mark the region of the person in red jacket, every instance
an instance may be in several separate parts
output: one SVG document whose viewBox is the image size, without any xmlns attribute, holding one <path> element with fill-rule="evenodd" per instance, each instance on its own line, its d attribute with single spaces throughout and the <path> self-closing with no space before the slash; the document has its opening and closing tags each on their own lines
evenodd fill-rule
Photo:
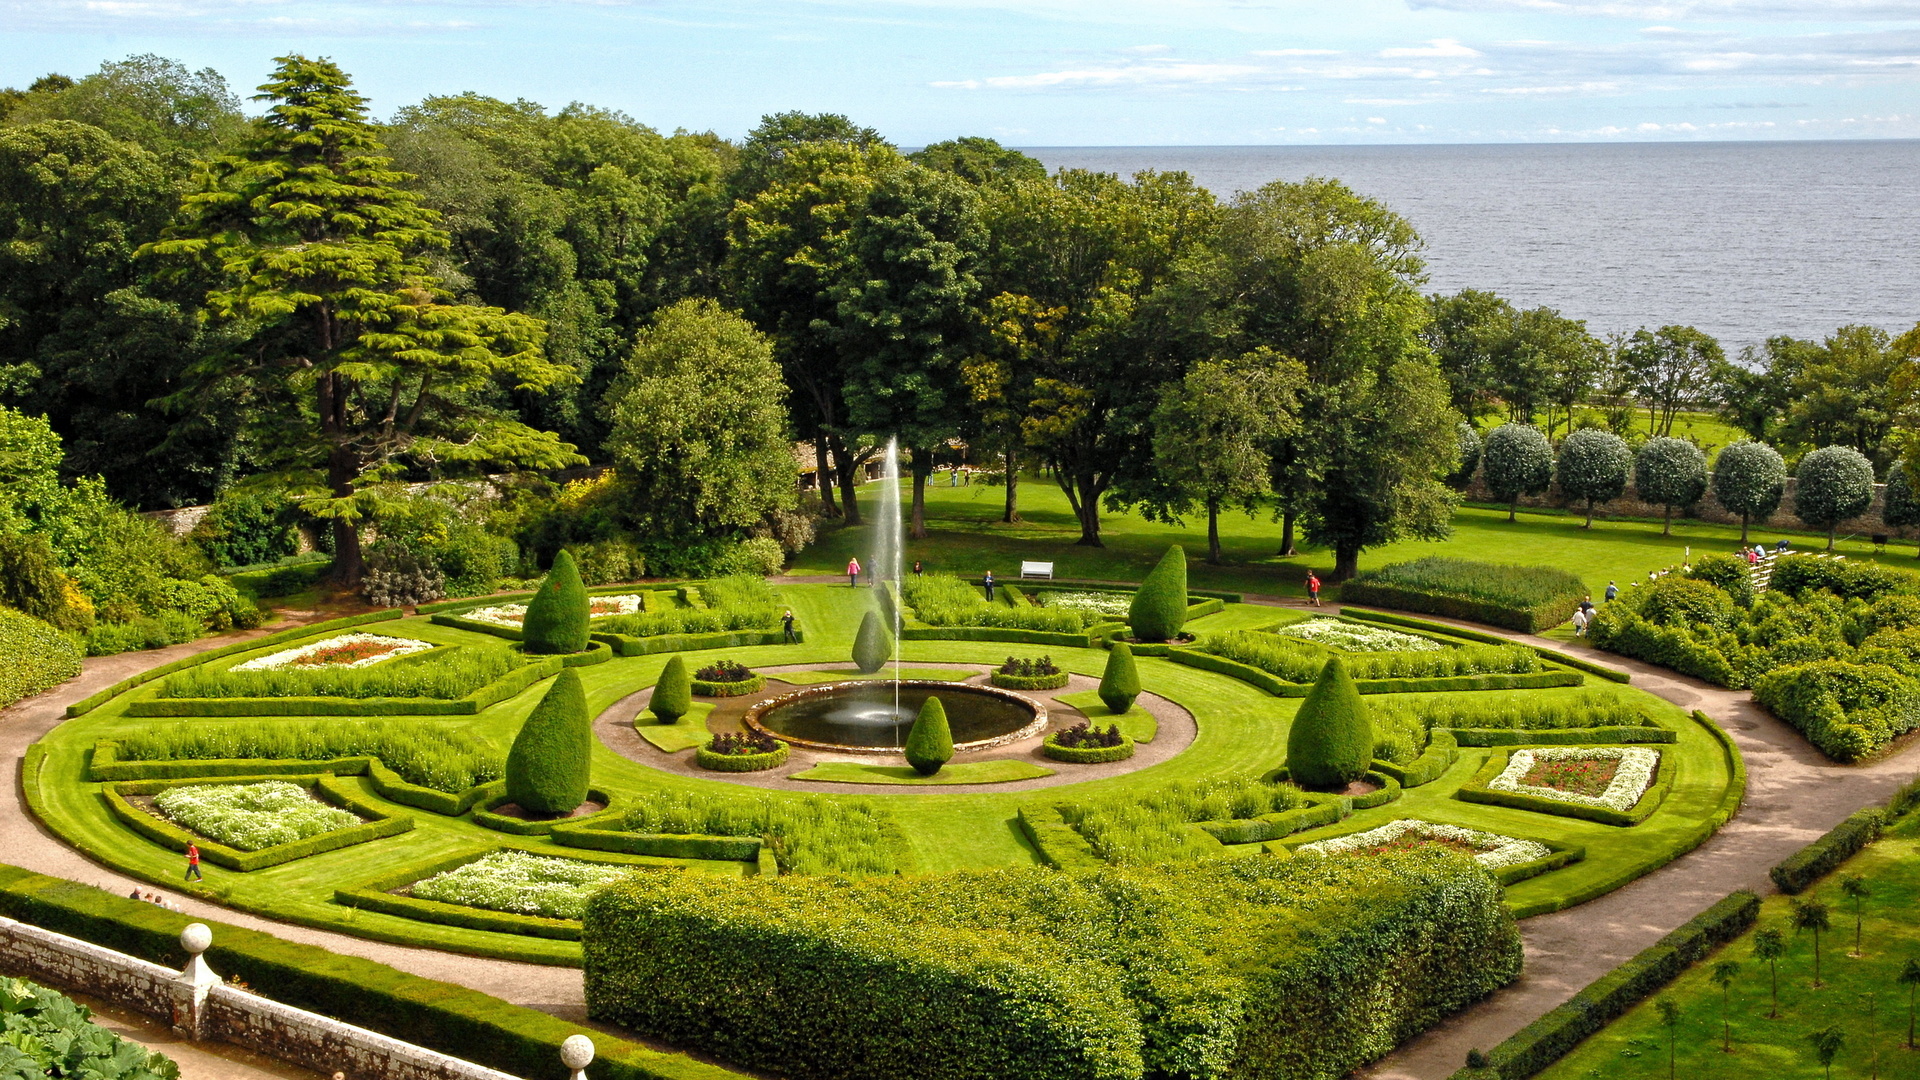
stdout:
<svg viewBox="0 0 1920 1080">
<path fill-rule="evenodd" d="M 197 846 L 190 842 L 186 852 L 187 862 L 186 880 L 204 880 L 200 868 L 200 852 Z"/>
<path fill-rule="evenodd" d="M 1322 606 L 1319 595 L 1321 582 L 1313 572 L 1309 571 L 1306 580 L 1306 584 L 1312 604 L 1317 607 Z"/>
</svg>

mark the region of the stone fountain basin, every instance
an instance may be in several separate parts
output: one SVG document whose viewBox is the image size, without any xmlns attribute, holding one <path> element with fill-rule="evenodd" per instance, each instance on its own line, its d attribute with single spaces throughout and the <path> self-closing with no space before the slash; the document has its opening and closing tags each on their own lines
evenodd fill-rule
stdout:
<svg viewBox="0 0 1920 1080">
<path fill-rule="evenodd" d="M 1047 727 L 1048 715 L 1045 705 L 1018 693 L 996 687 L 939 681 L 860 680 L 809 687 L 752 704 L 742 718 L 747 727 L 805 749 L 858 753 L 898 754 L 926 698 L 939 696 L 948 718 L 956 752 L 988 749 L 1034 737 Z"/>
</svg>

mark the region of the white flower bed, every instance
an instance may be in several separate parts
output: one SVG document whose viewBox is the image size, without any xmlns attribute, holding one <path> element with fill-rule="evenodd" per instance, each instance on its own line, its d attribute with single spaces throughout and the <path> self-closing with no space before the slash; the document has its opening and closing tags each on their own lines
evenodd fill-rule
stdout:
<svg viewBox="0 0 1920 1080">
<path fill-rule="evenodd" d="M 155 806 L 168 818 L 189 831 L 242 851 L 253 851 L 359 825 L 362 820 L 353 813 L 317 802 L 305 787 L 288 781 L 266 781 L 249 784 L 183 786 L 165 789 L 155 796 Z"/>
<path fill-rule="evenodd" d="M 1130 614 L 1132 595 L 1100 592 L 1080 591 L 1076 592 L 1047 592 L 1041 597 L 1044 607 L 1054 609 L 1084 611 L 1125 620 Z"/>
<path fill-rule="evenodd" d="M 1347 854 L 1395 842 L 1410 834 L 1423 838 L 1458 842 L 1482 849 L 1473 858 L 1488 868 L 1500 868 L 1529 862 L 1551 855 L 1551 850 L 1541 843 L 1454 826 L 1409 819 L 1400 819 L 1367 831 L 1332 838 L 1303 845 L 1295 853 L 1325 856 Z"/>
<path fill-rule="evenodd" d="M 1643 747 L 1555 747 L 1514 751 L 1505 770 L 1486 785 L 1491 789 L 1540 797 L 1571 804 L 1627 812 L 1637 804 L 1652 784 L 1660 759 L 1659 751 Z M 1597 797 L 1554 788 L 1521 783 L 1539 761 L 1613 760 L 1619 763 L 1606 791 Z"/>
<path fill-rule="evenodd" d="M 359 668 L 398 657 L 432 649 L 434 644 L 423 641 L 362 633 L 351 633 L 333 636 L 297 647 L 276 652 L 235 665 L 229 670 L 236 671 L 276 670 L 297 666 L 342 668 Z M 382 654 L 348 662 L 306 665 L 299 662 L 318 653 L 358 644 L 377 644 L 394 646 Z"/>
<path fill-rule="evenodd" d="M 416 898 L 498 911 L 562 919 L 581 919 L 587 899 L 593 891 L 633 871 L 635 867 L 540 856 L 518 851 L 500 851 L 413 884 L 410 893 Z"/>
<path fill-rule="evenodd" d="M 520 603 L 511 603 L 480 608 L 461 613 L 462 618 L 518 629 L 522 626 L 528 605 Z M 642 610 L 642 596 L 635 594 L 607 596 L 589 596 L 590 618 L 596 619 L 637 613 Z M 611 604 L 610 610 L 591 611 L 595 607 L 608 608 Z"/>
<path fill-rule="evenodd" d="M 1296 638 L 1347 651 L 1362 652 L 1415 652 L 1438 651 L 1447 647 L 1442 643 L 1430 638 L 1372 626 L 1361 626 L 1329 618 L 1316 618 L 1307 621 L 1286 626 L 1274 631 L 1277 636 Z"/>
</svg>

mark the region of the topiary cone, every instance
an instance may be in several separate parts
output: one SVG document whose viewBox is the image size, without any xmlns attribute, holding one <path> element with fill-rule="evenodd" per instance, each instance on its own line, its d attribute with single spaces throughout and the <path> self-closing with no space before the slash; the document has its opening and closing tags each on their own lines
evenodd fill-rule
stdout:
<svg viewBox="0 0 1920 1080">
<path fill-rule="evenodd" d="M 870 674 L 878 671 L 891 659 L 894 651 L 893 636 L 876 612 L 868 611 L 864 617 L 857 633 L 851 658 L 862 673 Z"/>
<path fill-rule="evenodd" d="M 587 800 L 592 739 L 586 700 L 578 675 L 572 668 L 563 669 L 515 737 L 505 764 L 506 791 L 510 800 L 529 813 L 545 815 L 568 814 Z"/>
<path fill-rule="evenodd" d="M 1109 710 L 1116 714 L 1123 714 L 1129 711 L 1141 690 L 1135 660 L 1129 645 L 1124 642 L 1113 642 L 1097 693 Z"/>
<path fill-rule="evenodd" d="M 1330 658 L 1301 705 L 1289 733 L 1287 765 L 1291 779 L 1306 790 L 1338 791 L 1364 776 L 1373 758 L 1374 736 L 1363 700 L 1340 658 Z"/>
<path fill-rule="evenodd" d="M 1187 580 L 1185 555 L 1182 546 L 1174 545 L 1169 548 L 1135 593 L 1129 610 L 1129 621 L 1136 639 L 1145 642 L 1166 642 L 1179 636 L 1186 620 L 1187 606 Z"/>
<path fill-rule="evenodd" d="M 589 602 L 575 562 L 569 552 L 562 550 L 556 556 L 552 566 L 528 606 L 522 625 L 523 651 L 535 654 L 562 654 L 583 652 L 588 646 Z"/>
<path fill-rule="evenodd" d="M 939 771 L 954 755 L 951 731 L 942 703 L 938 697 L 929 697 L 922 707 L 909 733 L 905 748 L 905 756 L 909 764 L 921 775 L 931 776 Z"/>
<path fill-rule="evenodd" d="M 690 709 L 692 702 L 691 678 L 683 658 L 677 654 L 670 659 L 656 683 L 649 707 L 657 719 L 664 723 L 677 723 Z"/>
</svg>

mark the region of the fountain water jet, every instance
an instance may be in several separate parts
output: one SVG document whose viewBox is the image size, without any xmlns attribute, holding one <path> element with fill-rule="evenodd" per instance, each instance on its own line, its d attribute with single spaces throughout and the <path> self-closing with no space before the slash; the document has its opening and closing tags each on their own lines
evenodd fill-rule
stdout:
<svg viewBox="0 0 1920 1080">
<path fill-rule="evenodd" d="M 889 581 L 896 590 L 902 577 L 903 555 L 903 535 L 897 438 L 889 438 L 884 452 L 880 505 L 871 557 L 875 589 L 885 589 Z M 893 612 L 891 617 L 894 714 L 899 717 L 901 670 L 900 637 L 903 628 L 897 603 L 886 605 Z"/>
</svg>

